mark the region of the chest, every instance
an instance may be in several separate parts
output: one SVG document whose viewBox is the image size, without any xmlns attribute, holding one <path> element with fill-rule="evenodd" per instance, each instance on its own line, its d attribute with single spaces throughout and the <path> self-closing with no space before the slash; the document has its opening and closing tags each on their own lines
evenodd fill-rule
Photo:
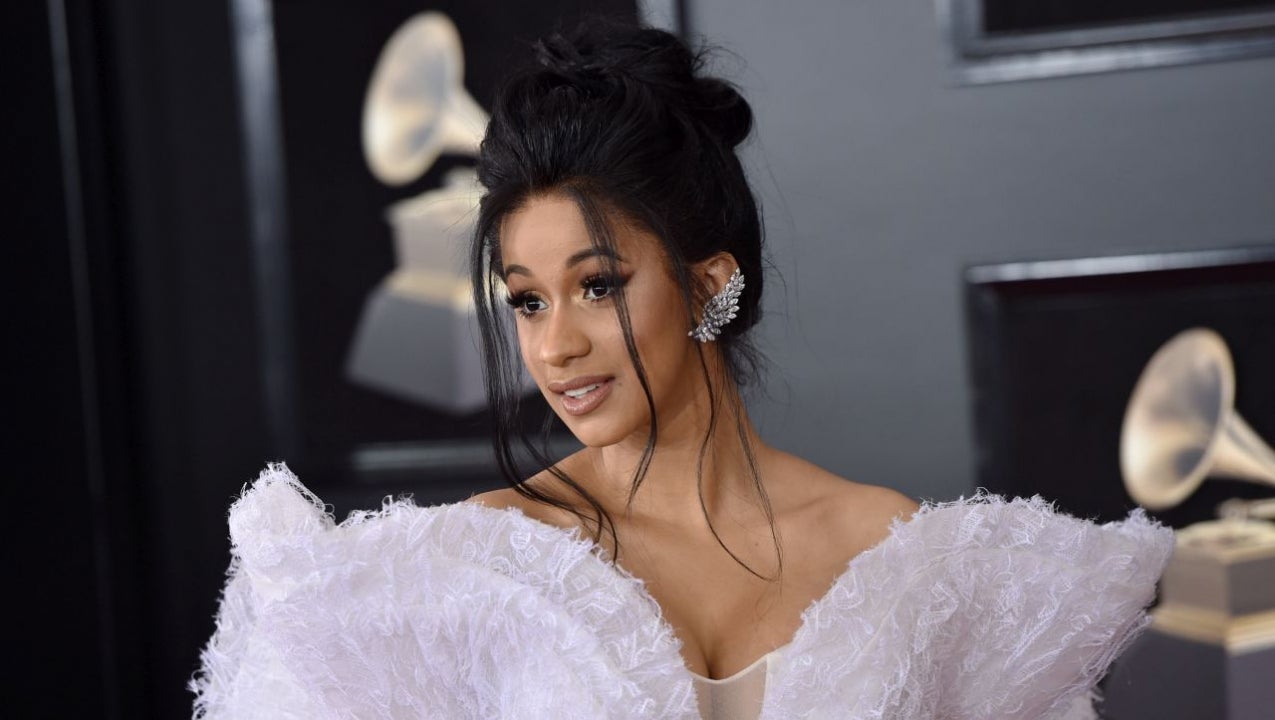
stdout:
<svg viewBox="0 0 1275 720">
<path fill-rule="evenodd" d="M 821 556 L 787 557 L 777 580 L 773 542 L 766 552 L 758 547 L 739 555 L 739 562 L 716 543 L 660 548 L 647 544 L 642 552 L 634 552 L 622 560 L 627 570 L 643 580 L 647 589 L 681 642 L 681 654 L 689 670 L 704 677 L 726 678 L 749 666 L 759 658 L 791 641 L 801 622 L 802 613 L 828 590 L 834 579 L 845 569 L 845 561 Z"/>
</svg>

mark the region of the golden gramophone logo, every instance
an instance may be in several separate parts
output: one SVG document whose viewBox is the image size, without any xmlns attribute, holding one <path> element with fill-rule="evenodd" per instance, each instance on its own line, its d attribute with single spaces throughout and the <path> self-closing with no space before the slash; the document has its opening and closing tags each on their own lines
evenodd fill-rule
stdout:
<svg viewBox="0 0 1275 720">
<path fill-rule="evenodd" d="M 1221 476 L 1275 486 L 1275 454 L 1234 409 L 1236 382 L 1231 355 L 1222 337 L 1210 329 L 1196 328 L 1178 334 L 1155 353 L 1137 383 L 1126 412 L 1121 436 L 1120 461 L 1126 489 L 1141 505 L 1154 510 L 1173 508 L 1192 494 L 1208 476 Z M 1233 499 L 1219 506 L 1219 518 L 1178 530 L 1176 550 L 1163 579 L 1160 606 L 1154 611 L 1154 628 L 1160 632 L 1225 648 L 1231 656 L 1275 647 L 1275 522 L 1275 500 L 1248 501 Z"/>
<path fill-rule="evenodd" d="M 478 337 L 468 273 L 466 246 L 472 233 L 480 191 L 472 166 L 450 170 L 441 187 L 395 203 L 386 212 L 394 237 L 396 267 L 368 296 L 347 358 L 346 373 L 353 382 L 438 410 L 456 413 L 472 412 L 485 405 Z M 426 12 L 409 19 L 390 37 L 378 60 L 367 91 L 362 122 L 364 155 L 373 176 L 390 186 L 403 185 L 422 177 L 442 154 L 476 156 L 489 116 L 464 89 L 462 44 L 455 25 L 444 13 Z"/>
</svg>

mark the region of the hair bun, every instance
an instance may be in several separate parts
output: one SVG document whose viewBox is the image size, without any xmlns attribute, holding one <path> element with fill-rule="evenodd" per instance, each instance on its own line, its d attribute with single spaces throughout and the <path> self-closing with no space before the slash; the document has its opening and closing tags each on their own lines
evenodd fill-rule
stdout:
<svg viewBox="0 0 1275 720">
<path fill-rule="evenodd" d="M 727 82 L 714 77 L 702 77 L 697 80 L 697 87 L 701 108 L 699 114 L 701 121 L 713 130 L 731 147 L 737 146 L 744 141 L 752 130 L 753 122 L 753 114 L 750 106 L 734 86 Z"/>
<path fill-rule="evenodd" d="M 730 149 L 739 145 L 751 132 L 753 121 L 752 109 L 733 85 L 721 79 L 703 74 L 707 51 L 692 52 L 680 38 L 665 31 L 592 18 L 570 32 L 557 32 L 538 41 L 534 48 L 536 63 L 542 70 L 556 76 L 558 83 L 593 97 L 620 96 L 637 86 L 672 112 L 689 118 L 714 135 Z"/>
</svg>

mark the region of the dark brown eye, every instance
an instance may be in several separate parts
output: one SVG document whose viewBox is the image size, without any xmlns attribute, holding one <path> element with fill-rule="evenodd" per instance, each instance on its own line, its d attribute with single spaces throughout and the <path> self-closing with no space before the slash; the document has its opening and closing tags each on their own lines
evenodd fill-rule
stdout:
<svg viewBox="0 0 1275 720">
<path fill-rule="evenodd" d="M 617 278 L 613 278 L 602 276 L 593 276 L 586 279 L 582 284 L 585 299 L 590 300 L 601 300 L 613 294 L 616 289 L 623 285 L 623 280 Z"/>
<path fill-rule="evenodd" d="M 540 299 L 529 293 L 516 293 L 508 297 L 506 301 L 508 305 L 517 311 L 519 315 L 526 317 L 530 317 L 544 309 L 545 303 Z"/>
</svg>

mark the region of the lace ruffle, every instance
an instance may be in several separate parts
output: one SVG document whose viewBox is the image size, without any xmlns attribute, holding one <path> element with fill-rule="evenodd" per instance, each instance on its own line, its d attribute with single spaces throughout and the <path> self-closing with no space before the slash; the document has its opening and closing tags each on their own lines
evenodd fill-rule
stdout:
<svg viewBox="0 0 1275 720">
<path fill-rule="evenodd" d="M 692 681 L 683 671 L 678 643 L 636 579 L 619 574 L 594 554 L 592 544 L 517 512 L 466 504 L 421 509 L 406 502 L 389 503 L 378 513 L 362 513 L 339 525 L 282 464 L 268 469 L 231 509 L 231 536 L 236 559 L 219 615 L 218 630 L 203 657 L 203 670 L 192 685 L 198 696 L 196 717 L 521 718 L 697 718 Z M 278 662 L 271 668 L 258 655 Z"/>
<path fill-rule="evenodd" d="M 909 522 L 896 521 L 888 538 L 854 560 L 828 593 L 804 612 L 802 626 L 772 675 L 783 679 L 768 690 L 762 718 L 1076 718 L 1093 716 L 1091 691 L 1109 665 L 1147 621 L 1143 608 L 1153 599 L 1155 586 L 1173 548 L 1173 532 L 1156 524 L 1138 509 L 1123 521 L 1100 526 L 1056 512 L 1040 498 L 1006 501 L 996 496 L 982 495 L 950 503 L 924 506 Z"/>
<path fill-rule="evenodd" d="M 379 512 L 357 514 L 339 525 L 284 466 L 274 464 L 230 509 L 234 555 L 215 634 L 202 656 L 202 670 L 193 682 L 197 718 L 468 718 L 697 718 L 692 678 L 679 654 L 680 644 L 641 582 L 611 564 L 577 534 L 530 519 L 517 510 L 497 510 L 469 503 L 427 508 L 391 501 Z M 888 538 L 855 559 L 827 593 L 809 607 L 792 642 L 772 660 L 762 718 L 1077 718 L 1093 715 L 1089 693 L 1114 657 L 1145 623 L 1144 609 L 1172 549 L 1173 534 L 1135 511 L 1126 521 L 1100 526 L 1056 513 L 1041 499 L 1007 501 L 982 495 L 953 503 L 925 506 L 910 522 L 896 522 Z"/>
</svg>

